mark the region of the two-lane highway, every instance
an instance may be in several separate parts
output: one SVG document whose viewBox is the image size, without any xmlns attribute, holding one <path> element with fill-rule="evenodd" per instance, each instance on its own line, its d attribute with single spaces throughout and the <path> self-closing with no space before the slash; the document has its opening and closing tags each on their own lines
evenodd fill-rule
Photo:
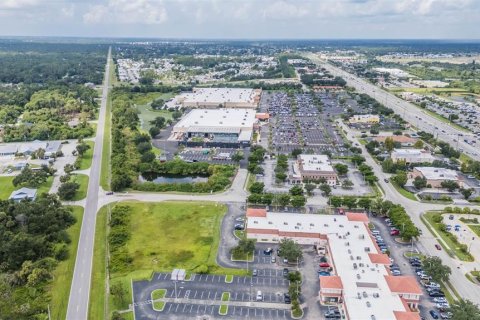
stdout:
<svg viewBox="0 0 480 320">
<path fill-rule="evenodd" d="M 87 320 L 91 278 L 93 255 L 96 216 L 98 208 L 98 202 L 99 186 L 105 124 L 107 100 L 110 82 L 110 74 L 111 48 L 109 48 L 101 101 L 101 103 L 94 148 L 92 164 L 90 173 L 86 203 L 81 229 L 78 248 L 69 299 L 66 319 L 71 320 Z"/>
</svg>

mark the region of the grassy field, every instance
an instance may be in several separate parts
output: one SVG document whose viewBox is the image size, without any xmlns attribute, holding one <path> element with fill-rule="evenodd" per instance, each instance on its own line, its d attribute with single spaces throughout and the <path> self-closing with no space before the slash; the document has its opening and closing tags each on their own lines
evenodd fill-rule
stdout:
<svg viewBox="0 0 480 320">
<path fill-rule="evenodd" d="M 421 217 L 429 223 L 431 227 L 433 227 L 438 234 L 439 234 L 443 241 L 439 241 L 440 245 L 446 250 L 453 253 L 459 260 L 466 261 L 473 261 L 473 257 L 471 255 L 460 250 L 457 243 L 453 241 L 450 237 L 448 237 L 446 233 L 440 230 L 441 223 L 434 223 L 434 216 L 441 213 L 435 212 L 427 212 Z"/>
<path fill-rule="evenodd" d="M 173 93 L 145 93 L 136 95 L 132 99 L 137 106 L 137 110 L 139 111 L 139 116 L 142 130 L 147 131 L 149 130 L 151 126 L 149 122 L 159 116 L 163 117 L 167 120 L 172 119 L 172 112 L 165 110 L 154 110 L 150 107 L 150 103 L 154 100 L 159 99 L 167 100 L 171 98 L 176 94 Z"/>
<path fill-rule="evenodd" d="M 94 145 L 94 142 L 92 141 L 85 141 L 90 147 L 83 155 L 81 158 L 80 165 L 78 170 L 84 170 L 90 168 L 92 161 Z"/>
<path fill-rule="evenodd" d="M 395 182 L 393 178 L 391 178 L 390 181 L 391 183 L 400 194 L 405 197 L 409 199 L 414 201 L 418 201 L 418 200 L 414 194 L 401 187 Z"/>
<path fill-rule="evenodd" d="M 108 206 L 104 206 L 98 211 L 95 232 L 95 237 L 92 272 L 89 306 L 88 315 L 88 319 L 108 319 L 106 307 L 106 244 L 107 218 Z"/>
<path fill-rule="evenodd" d="M 14 176 L 3 176 L 1 177 L 0 178 L 0 200 L 4 200 L 8 199 L 13 191 L 16 190 L 20 189 L 20 187 L 14 187 L 12 182 L 14 178 Z M 40 186 L 37 191 L 37 195 L 39 195 L 43 193 L 47 193 L 49 192 L 53 182 L 53 177 L 49 177 L 46 182 L 41 185 Z"/>
<path fill-rule="evenodd" d="M 60 262 L 53 272 L 53 280 L 49 288 L 51 296 L 50 308 L 51 312 L 51 319 L 59 319 L 57 320 L 65 319 L 73 274 L 79 239 L 83 215 L 83 208 L 79 206 L 72 206 L 73 214 L 77 220 L 75 224 L 68 229 L 67 232 L 70 236 L 71 242 L 69 245 L 69 251 L 68 258 L 65 260 Z"/>
<path fill-rule="evenodd" d="M 107 98 L 106 113 L 104 131 L 103 145 L 101 166 L 100 185 L 105 190 L 110 190 L 110 164 L 111 142 L 111 117 L 112 101 L 110 91 Z M 110 78 L 112 83 L 116 82 L 116 77 L 114 72 L 110 72 Z M 110 70 L 115 69 L 114 61 L 110 61 Z"/>
<path fill-rule="evenodd" d="M 106 244 L 106 218 L 107 208 L 102 208 L 98 216 L 95 241 L 93 273 L 89 314 L 92 319 L 108 318 L 109 313 L 115 310 L 126 310 L 131 300 L 131 280 L 149 279 L 154 271 L 161 271 L 170 272 L 175 268 L 184 268 L 191 272 L 198 266 L 208 266 L 209 273 L 219 274 L 246 275 L 246 270 L 226 269 L 216 266 L 216 258 L 219 242 L 221 221 L 226 211 L 226 206 L 210 202 L 166 202 L 156 203 L 122 202 L 122 205 L 127 205 L 132 208 L 129 228 L 130 238 L 125 246 L 126 250 L 133 261 L 126 266 L 124 272 L 110 274 L 110 285 L 120 284 L 125 291 L 129 300 L 122 303 L 117 301 L 110 295 L 107 304 L 105 298 L 105 282 L 106 272 L 105 268 Z"/>
<path fill-rule="evenodd" d="M 80 184 L 80 188 L 77 191 L 73 200 L 76 201 L 84 199 L 86 197 L 87 193 L 89 178 L 87 175 L 81 174 L 75 174 L 73 175 L 72 176 L 72 181 L 74 181 Z"/>
<path fill-rule="evenodd" d="M 468 226 L 476 235 L 480 237 L 480 225 L 475 225 L 469 224 Z"/>
</svg>

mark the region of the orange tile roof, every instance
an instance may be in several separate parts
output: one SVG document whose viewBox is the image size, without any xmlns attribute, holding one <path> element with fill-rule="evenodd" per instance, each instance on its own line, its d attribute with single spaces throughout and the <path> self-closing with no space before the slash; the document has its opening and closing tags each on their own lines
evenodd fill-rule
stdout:
<svg viewBox="0 0 480 320">
<path fill-rule="evenodd" d="M 367 222 L 369 221 L 367 216 L 365 213 L 347 212 L 346 211 L 346 215 L 349 221 L 356 221 L 363 222 Z"/>
<path fill-rule="evenodd" d="M 369 257 L 372 263 L 379 264 L 391 265 L 391 262 L 388 255 L 387 254 L 383 254 L 369 253 Z"/>
<path fill-rule="evenodd" d="M 321 276 L 319 277 L 320 283 L 320 288 L 339 289 L 343 289 L 343 284 L 340 276 Z"/>
<path fill-rule="evenodd" d="M 257 119 L 266 120 L 264 119 L 269 119 L 269 117 L 270 117 L 268 113 L 257 113 L 256 116 Z"/>
<path fill-rule="evenodd" d="M 247 217 L 266 217 L 267 211 L 266 209 L 262 209 L 248 208 L 246 214 Z"/>
<path fill-rule="evenodd" d="M 416 280 L 413 276 L 385 276 L 385 279 L 391 291 L 397 293 L 403 293 L 422 294 L 422 291 Z"/>
<path fill-rule="evenodd" d="M 393 135 L 392 136 L 388 136 L 395 142 L 404 143 L 414 143 L 418 140 L 417 139 L 410 137 L 408 137 L 403 135 L 399 136 Z M 383 142 L 386 140 L 387 136 L 378 136 L 374 138 L 376 141 L 384 143 Z"/>
<path fill-rule="evenodd" d="M 419 313 L 415 312 L 414 312 L 395 311 L 394 312 L 394 313 L 396 320 L 419 320 L 421 319 Z"/>
</svg>

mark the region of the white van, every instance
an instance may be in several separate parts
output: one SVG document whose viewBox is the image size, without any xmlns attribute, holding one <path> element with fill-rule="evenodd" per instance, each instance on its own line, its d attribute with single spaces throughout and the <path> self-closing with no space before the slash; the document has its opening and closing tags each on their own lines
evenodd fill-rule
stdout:
<svg viewBox="0 0 480 320">
<path fill-rule="evenodd" d="M 374 230 L 370 233 L 373 233 L 371 234 L 375 236 L 376 235 L 380 235 L 380 232 L 378 230 Z"/>
<path fill-rule="evenodd" d="M 263 296 L 261 291 L 257 291 L 256 300 L 257 301 L 263 301 Z"/>
</svg>

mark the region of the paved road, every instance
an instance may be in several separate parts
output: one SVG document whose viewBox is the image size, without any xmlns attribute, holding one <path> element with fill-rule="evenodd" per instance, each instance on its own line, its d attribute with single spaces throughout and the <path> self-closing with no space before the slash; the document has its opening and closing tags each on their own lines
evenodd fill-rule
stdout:
<svg viewBox="0 0 480 320">
<path fill-rule="evenodd" d="M 375 174 L 379 179 L 379 184 L 382 188 L 384 192 L 384 198 L 404 206 L 407 212 L 416 226 L 423 232 L 416 243 L 417 248 L 426 255 L 437 256 L 441 258 L 444 264 L 449 266 L 452 270 L 450 280 L 461 297 L 468 299 L 480 305 L 480 290 L 478 286 L 470 282 L 465 276 L 468 270 L 480 269 L 480 261 L 468 262 L 463 262 L 449 256 L 444 250 L 439 251 L 434 247 L 438 242 L 421 220 L 421 215 L 425 212 L 431 210 L 442 210 L 446 205 L 417 202 L 406 198 L 396 191 L 392 184 L 386 182 L 382 179 L 386 178 L 386 174 L 382 171 L 381 166 L 374 161 L 365 148 L 358 140 L 354 133 L 339 120 L 339 123 L 345 130 L 350 141 L 357 143 L 366 159 L 366 164 L 372 167 Z"/>
<path fill-rule="evenodd" d="M 393 94 L 382 89 L 356 76 L 330 64 L 315 55 L 311 54 L 307 56 L 314 62 L 321 65 L 334 75 L 343 77 L 347 82 L 348 85 L 354 87 L 358 92 L 367 94 L 388 107 L 401 116 L 404 120 L 422 130 L 433 134 L 441 140 L 447 142 L 454 147 L 463 149 L 465 153 L 476 160 L 480 160 L 480 154 L 476 147 L 464 142 L 464 138 L 467 137 L 471 140 L 473 139 L 478 140 L 473 134 L 454 128 L 449 124 L 437 119 L 411 103 L 397 97 Z"/>
<path fill-rule="evenodd" d="M 98 205 L 99 183 L 100 178 L 101 162 L 106 111 L 107 99 L 110 78 L 109 77 L 110 72 L 111 50 L 110 47 L 108 55 L 99 116 L 91 169 L 85 208 L 82 224 L 73 278 L 71 287 L 66 319 L 72 320 L 80 320 L 87 319 L 91 278 L 96 216 Z"/>
</svg>

